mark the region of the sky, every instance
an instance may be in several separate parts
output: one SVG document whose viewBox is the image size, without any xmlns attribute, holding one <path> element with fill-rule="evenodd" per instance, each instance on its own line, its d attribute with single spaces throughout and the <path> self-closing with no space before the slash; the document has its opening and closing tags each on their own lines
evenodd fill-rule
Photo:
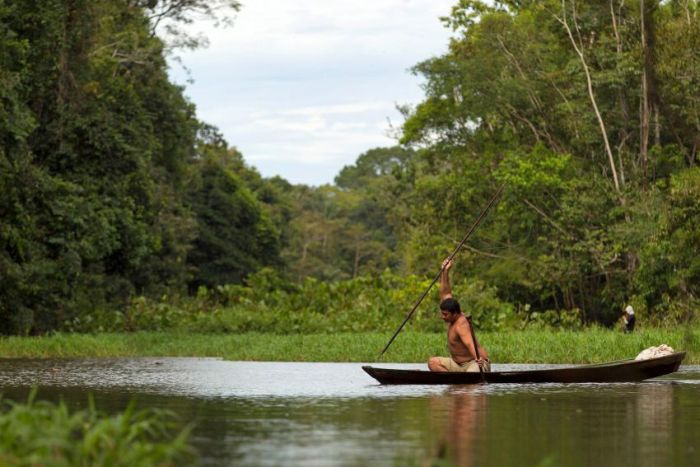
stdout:
<svg viewBox="0 0 700 467">
<path fill-rule="evenodd" d="M 332 182 L 339 171 L 368 149 L 396 145 L 393 129 L 401 126 L 403 120 L 395 106 L 419 103 L 422 99 L 421 78 L 410 74 L 409 69 L 419 62 L 446 52 L 450 34 L 438 17 L 447 16 L 457 0 L 241 0 L 242 6 L 230 28 L 213 28 L 211 24 L 198 23 L 194 26 L 209 38 L 209 47 L 179 54 L 194 83 L 187 83 L 188 75 L 178 64 L 171 63 L 170 75 L 174 81 L 185 86 L 185 93 L 196 106 L 198 118 L 219 128 L 226 140 L 243 154 L 244 159 L 266 177 L 278 175 L 293 183 L 317 186 Z"/>
</svg>

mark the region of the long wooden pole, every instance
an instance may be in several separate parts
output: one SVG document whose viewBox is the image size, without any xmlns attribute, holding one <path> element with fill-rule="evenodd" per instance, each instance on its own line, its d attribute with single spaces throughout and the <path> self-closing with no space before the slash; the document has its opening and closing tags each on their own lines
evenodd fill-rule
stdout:
<svg viewBox="0 0 700 467">
<path fill-rule="evenodd" d="M 480 224 L 488 212 L 496 202 L 501 195 L 505 187 L 505 183 L 499 187 L 499 188 L 490 201 L 470 228 L 464 237 L 454 250 L 449 256 L 447 262 L 451 261 L 464 245 L 468 239 Z M 384 354 L 405 325 L 409 320 L 415 311 L 434 285 L 439 279 L 444 269 L 443 265 L 436 276 L 426 290 L 422 294 L 406 317 L 382 350 L 380 356 Z"/>
<path fill-rule="evenodd" d="M 479 370 L 481 376 L 482 382 L 486 383 L 483 369 L 479 363 L 480 358 L 479 347 L 476 337 L 473 324 L 471 315 L 467 315 L 466 318 L 470 327 L 470 332 L 472 340 L 474 347 L 476 360 Z"/>
</svg>

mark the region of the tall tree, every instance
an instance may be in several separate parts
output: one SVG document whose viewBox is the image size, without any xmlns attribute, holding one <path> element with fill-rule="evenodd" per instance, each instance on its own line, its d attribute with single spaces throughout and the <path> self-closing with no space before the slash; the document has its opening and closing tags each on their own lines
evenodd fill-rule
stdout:
<svg viewBox="0 0 700 467">
<path fill-rule="evenodd" d="M 194 268 L 193 276 L 189 283 L 191 290 L 201 286 L 209 287 L 233 283 L 241 283 L 245 277 L 266 265 L 279 265 L 279 234 L 260 202 L 232 169 L 237 163 L 237 154 L 224 146 L 207 154 L 203 160 L 194 163 L 195 173 L 188 189 L 188 202 L 197 219 L 197 230 L 193 248 L 188 257 L 188 264 Z"/>
<path fill-rule="evenodd" d="M 693 76 L 697 71 L 696 49 L 680 43 L 681 34 L 693 43 L 698 24 L 696 2 L 657 2 L 649 0 L 629 2 L 574 2 L 567 0 L 550 0 L 542 2 L 460 1 L 445 22 L 456 33 L 447 53 L 418 64 L 414 71 L 425 78 L 426 97 L 416 108 L 407 109 L 402 142 L 422 149 L 412 193 L 410 235 L 420 243 L 437 234 L 451 236 L 467 208 L 482 199 L 493 180 L 507 180 L 510 192 L 501 204 L 497 232 L 477 238 L 471 246 L 480 259 L 469 261 L 475 272 L 496 282 L 504 299 L 544 308 L 580 309 L 582 318 L 610 322 L 621 303 L 642 292 L 636 278 L 649 273 L 645 244 L 650 234 L 664 229 L 656 209 L 668 202 L 668 177 L 681 170 L 680 156 L 693 166 L 695 159 Z M 497 265 L 529 264 L 527 269 Z M 446 220 L 441 226 L 434 219 Z"/>
<path fill-rule="evenodd" d="M 0 152 L 8 169 L 2 173 L 2 198 L 12 203 L 0 213 L 5 232 L 2 248 L 3 267 L 12 273 L 12 289 L 2 293 L 2 332 L 42 332 L 101 309 L 123 306 L 135 294 L 183 290 L 187 273 L 185 261 L 192 237 L 193 220 L 177 190 L 186 182 L 188 162 L 195 156 L 196 121 L 193 106 L 184 99 L 181 89 L 169 82 L 162 41 L 152 35 L 144 7 L 128 2 L 58 0 L 20 2 L 7 0 L 0 4 L 3 48 L 0 52 L 0 74 L 9 79 L 2 79 L 2 111 L 11 123 L 4 129 Z"/>
</svg>

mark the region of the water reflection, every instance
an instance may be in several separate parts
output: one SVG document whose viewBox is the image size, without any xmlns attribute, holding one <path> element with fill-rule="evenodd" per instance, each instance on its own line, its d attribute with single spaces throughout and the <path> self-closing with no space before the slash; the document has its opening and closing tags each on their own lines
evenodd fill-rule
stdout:
<svg viewBox="0 0 700 467">
<path fill-rule="evenodd" d="M 442 396 L 430 396 L 430 409 L 432 413 L 440 415 L 433 417 L 434 430 L 440 434 L 438 442 L 431 457 L 424 465 L 432 465 L 447 460 L 459 466 L 469 467 L 473 465 L 477 465 L 478 449 L 482 439 L 481 435 L 484 431 L 487 417 L 488 397 L 477 387 L 461 387 L 457 389 L 450 388 Z"/>
<path fill-rule="evenodd" d="M 423 431 L 425 438 L 431 440 L 419 465 L 425 466 L 444 465 L 467 466 L 541 465 L 574 466 L 624 465 L 650 466 L 665 465 L 700 465 L 695 455 L 698 443 L 697 433 L 700 428 L 700 393 L 696 384 L 688 385 L 666 380 L 634 384 L 563 384 L 516 386 L 497 385 L 453 387 L 428 397 L 426 410 L 430 415 L 429 428 Z"/>
<path fill-rule="evenodd" d="M 673 421 L 674 405 L 674 388 L 672 384 L 647 384 L 640 385 L 634 409 L 634 415 L 636 419 L 629 422 L 629 426 L 636 426 L 640 428 L 626 434 L 628 443 L 639 448 L 642 458 L 655 458 L 671 448 L 674 437 Z"/>
<path fill-rule="evenodd" d="M 229 362 L 206 359 L 135 359 L 127 360 L 0 361 L 0 385 L 4 394 L 18 400 L 24 399 L 31 385 L 41 385 L 39 397 L 54 400 L 62 397 L 72 408 L 85 407 L 88 392 L 93 393 L 100 410 L 121 410 L 135 397 L 138 407 L 160 407 L 178 412 L 185 421 L 197 423 L 192 437 L 205 465 L 270 466 L 438 465 L 475 466 L 544 465 L 573 466 L 634 465 L 638 467 L 662 465 L 686 466 L 697 465 L 698 434 L 700 429 L 700 367 L 687 367 L 672 377 L 640 384 L 558 384 L 451 386 L 380 386 L 363 373 L 357 364 L 341 364 Z"/>
</svg>

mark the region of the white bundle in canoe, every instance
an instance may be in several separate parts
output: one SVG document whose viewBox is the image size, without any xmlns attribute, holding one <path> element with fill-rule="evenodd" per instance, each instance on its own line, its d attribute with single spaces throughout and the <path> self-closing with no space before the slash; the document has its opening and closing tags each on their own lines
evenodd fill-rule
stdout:
<svg viewBox="0 0 700 467">
<path fill-rule="evenodd" d="M 644 350 L 638 354 L 635 360 L 645 360 L 664 356 L 669 355 L 674 353 L 674 349 L 669 346 L 665 344 L 660 345 L 655 347 L 650 347 Z"/>
</svg>

